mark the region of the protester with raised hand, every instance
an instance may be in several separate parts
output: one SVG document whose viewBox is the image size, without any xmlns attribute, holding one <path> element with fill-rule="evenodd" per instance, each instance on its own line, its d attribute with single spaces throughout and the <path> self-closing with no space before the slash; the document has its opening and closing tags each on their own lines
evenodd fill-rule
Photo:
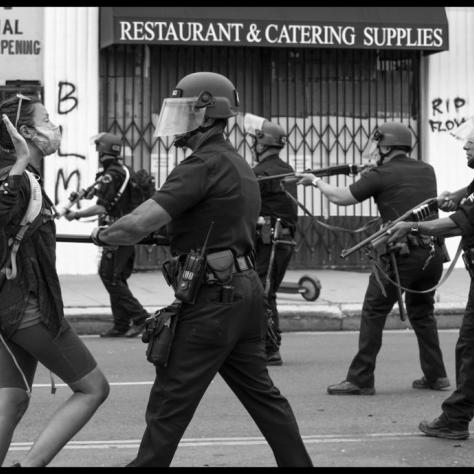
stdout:
<svg viewBox="0 0 474 474">
<path fill-rule="evenodd" d="M 38 362 L 62 379 L 74 392 L 55 412 L 18 467 L 39 467 L 47 465 L 92 416 L 109 394 L 109 385 L 93 356 L 65 319 L 60 285 L 55 265 L 56 236 L 53 205 L 44 191 L 40 170 L 43 158 L 58 151 L 61 137 L 60 129 L 50 121 L 47 110 L 39 100 L 20 95 L 0 103 L 0 178 L 0 225 L 3 235 L 0 245 L 1 266 L 0 293 L 0 466 L 4 461 L 15 430 L 27 409 Z M 33 207 L 37 211 L 31 222 L 22 222 Z M 20 242 L 14 238 L 24 226 L 28 226 Z"/>
</svg>

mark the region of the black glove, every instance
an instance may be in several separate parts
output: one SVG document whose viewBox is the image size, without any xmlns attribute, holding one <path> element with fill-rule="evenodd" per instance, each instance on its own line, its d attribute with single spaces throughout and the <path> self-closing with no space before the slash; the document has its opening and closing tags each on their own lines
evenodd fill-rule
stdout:
<svg viewBox="0 0 474 474">
<path fill-rule="evenodd" d="M 90 236 L 94 244 L 101 247 L 108 246 L 110 245 L 106 243 L 100 239 L 100 233 L 108 226 L 100 226 L 93 229 L 93 230 Z"/>
</svg>

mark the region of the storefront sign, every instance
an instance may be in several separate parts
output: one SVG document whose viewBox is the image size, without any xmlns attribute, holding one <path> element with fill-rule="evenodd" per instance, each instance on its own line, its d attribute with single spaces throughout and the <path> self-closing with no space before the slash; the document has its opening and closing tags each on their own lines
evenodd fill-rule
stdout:
<svg viewBox="0 0 474 474">
<path fill-rule="evenodd" d="M 43 7 L 0 7 L 0 63 L 3 65 L 0 68 L 0 83 L 4 83 L 5 80 L 38 80 L 42 78 L 43 18 Z"/>
<path fill-rule="evenodd" d="M 437 26 L 422 25 L 418 26 L 393 26 L 370 24 L 306 24 L 302 23 L 233 21 L 219 20 L 204 20 L 194 21 L 178 19 L 168 19 L 122 18 L 114 17 L 114 31 L 115 43 L 144 43 L 161 44 L 247 46 L 304 47 L 379 49 L 415 49 L 438 50 L 447 49 L 447 30 Z"/>
</svg>

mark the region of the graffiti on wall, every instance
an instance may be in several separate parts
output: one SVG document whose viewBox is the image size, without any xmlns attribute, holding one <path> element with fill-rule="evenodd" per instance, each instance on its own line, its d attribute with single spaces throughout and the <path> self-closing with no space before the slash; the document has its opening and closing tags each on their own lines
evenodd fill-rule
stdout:
<svg viewBox="0 0 474 474">
<path fill-rule="evenodd" d="M 433 118 L 429 120 L 429 123 L 431 132 L 448 132 L 453 130 L 466 121 L 466 117 L 461 115 L 466 112 L 466 108 L 467 100 L 461 97 L 456 97 L 452 99 L 447 99 L 435 98 L 431 100 L 431 114 Z"/>
<path fill-rule="evenodd" d="M 75 85 L 69 82 L 58 82 L 58 108 L 57 112 L 62 115 L 68 114 L 74 110 L 78 105 L 78 101 L 77 96 L 73 95 L 76 90 Z"/>
<path fill-rule="evenodd" d="M 64 195 L 68 196 L 73 192 L 79 192 L 81 188 L 81 171 L 77 168 L 72 171 L 65 170 L 70 168 L 70 158 L 85 160 L 86 156 L 81 154 L 69 151 L 64 151 L 61 147 L 57 153 L 59 157 L 66 161 L 59 161 L 65 164 L 59 168 L 56 175 L 54 187 L 54 196 L 55 204 L 58 204 Z M 75 85 L 69 82 L 58 82 L 58 100 L 57 113 L 61 115 L 66 115 L 71 113 L 77 108 L 79 101 L 75 94 L 76 90 Z M 63 131 L 61 126 L 61 133 Z M 77 205 L 80 207 L 80 203 Z"/>
</svg>

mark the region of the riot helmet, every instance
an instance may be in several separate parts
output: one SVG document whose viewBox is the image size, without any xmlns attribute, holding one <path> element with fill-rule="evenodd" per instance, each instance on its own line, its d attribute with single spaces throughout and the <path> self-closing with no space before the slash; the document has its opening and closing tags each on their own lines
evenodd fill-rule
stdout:
<svg viewBox="0 0 474 474">
<path fill-rule="evenodd" d="M 179 81 L 172 92 L 171 97 L 164 99 L 154 135 L 155 137 L 180 136 L 203 130 L 201 126 L 206 118 L 227 119 L 237 114 L 239 103 L 238 93 L 231 81 L 223 75 L 211 72 L 196 72 L 186 76 Z"/>
<path fill-rule="evenodd" d="M 412 134 L 408 127 L 401 123 L 397 122 L 386 122 L 378 127 L 374 132 L 369 143 L 367 155 L 370 157 L 376 157 L 378 166 L 383 163 L 383 159 L 394 149 L 401 149 L 407 152 L 411 151 L 412 147 Z M 382 152 L 382 147 L 390 148 L 387 152 Z"/>
<path fill-rule="evenodd" d="M 253 139 L 252 149 L 257 159 L 270 148 L 275 148 L 280 149 L 284 147 L 286 143 L 287 137 L 282 127 L 278 124 L 253 114 L 246 113 L 244 117 L 244 129 Z"/>
<path fill-rule="evenodd" d="M 92 138 L 93 142 L 96 146 L 96 150 L 98 153 L 100 162 L 102 163 L 109 160 L 114 160 L 120 157 L 122 148 L 122 139 L 118 136 L 110 133 L 102 132 Z"/>
</svg>

